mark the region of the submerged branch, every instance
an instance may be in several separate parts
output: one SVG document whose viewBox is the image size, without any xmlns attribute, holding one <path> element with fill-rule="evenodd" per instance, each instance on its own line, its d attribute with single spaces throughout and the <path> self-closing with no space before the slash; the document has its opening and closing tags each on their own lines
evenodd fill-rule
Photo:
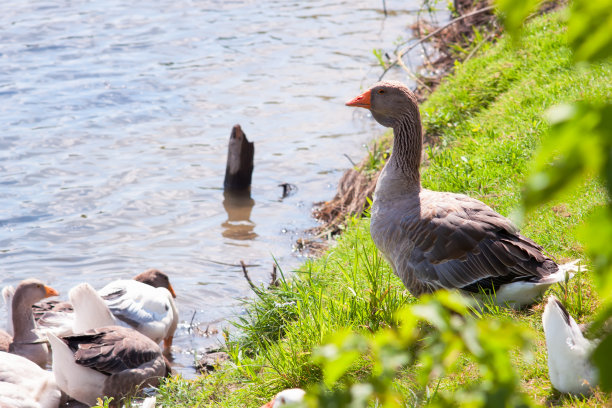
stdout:
<svg viewBox="0 0 612 408">
<path fill-rule="evenodd" d="M 245 264 L 243 260 L 240 260 L 240 264 L 242 268 L 243 274 L 248 283 L 252 289 L 256 292 L 258 292 L 258 290 L 257 288 L 252 281 L 249 275 Z"/>
</svg>

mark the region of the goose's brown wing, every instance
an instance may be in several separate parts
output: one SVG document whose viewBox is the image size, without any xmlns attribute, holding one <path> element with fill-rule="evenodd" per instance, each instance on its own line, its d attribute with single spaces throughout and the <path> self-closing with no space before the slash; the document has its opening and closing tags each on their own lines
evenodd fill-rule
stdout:
<svg viewBox="0 0 612 408">
<path fill-rule="evenodd" d="M 75 354 L 75 361 L 79 364 L 96 370 L 105 374 L 110 375 L 129 369 L 136 368 L 161 356 L 161 351 L 158 345 L 148 338 L 135 330 L 118 326 L 110 326 L 104 328 L 91 330 L 81 334 L 63 337 L 64 340 Z"/>
<path fill-rule="evenodd" d="M 459 288 L 477 292 L 479 287 L 496 287 L 501 284 L 519 280 L 537 280 L 557 271 L 559 267 L 542 253 L 542 248 L 530 239 L 521 235 L 509 220 L 499 214 L 483 203 L 464 195 L 434 192 L 423 190 L 420 195 L 420 211 L 406 217 L 402 221 L 402 227 L 415 245 L 410 257 L 410 262 L 418 279 L 427 282 L 433 287 Z"/>
<path fill-rule="evenodd" d="M 35 318 L 37 318 L 47 312 L 61 312 L 70 313 L 74 311 L 74 310 L 70 302 L 46 299 L 45 299 L 32 305 L 32 310 L 34 314 Z"/>
</svg>

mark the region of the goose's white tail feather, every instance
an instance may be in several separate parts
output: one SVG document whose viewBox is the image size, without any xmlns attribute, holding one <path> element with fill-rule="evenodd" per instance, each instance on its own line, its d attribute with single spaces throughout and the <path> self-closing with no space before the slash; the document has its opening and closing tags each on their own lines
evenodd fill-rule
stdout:
<svg viewBox="0 0 612 408">
<path fill-rule="evenodd" d="M 66 343 L 51 333 L 48 336 L 50 342 L 53 356 L 53 360 L 52 369 L 59 387 L 64 392 L 73 398 L 89 406 L 94 406 L 97 402 L 97 397 L 101 397 L 103 387 L 106 377 L 104 374 L 78 364 L 75 362 L 74 355 Z"/>
<path fill-rule="evenodd" d="M 546 278 L 541 280 L 540 282 L 554 284 L 552 283 L 562 282 L 571 279 L 574 275 L 575 272 L 584 271 L 589 270 L 583 265 L 581 265 L 581 259 L 576 259 L 576 260 L 560 265 L 559 266 L 559 270 L 555 273 L 550 275 Z"/>
<path fill-rule="evenodd" d="M 74 315 L 73 332 L 78 333 L 91 329 L 118 324 L 105 302 L 95 290 L 88 283 L 81 283 L 70 290 L 69 297 L 74 309 Z"/>
<path fill-rule="evenodd" d="M 549 377 L 554 388 L 564 393 L 581 394 L 587 395 L 591 393 L 592 387 L 596 386 L 598 381 L 598 372 L 590 361 L 591 354 L 596 344 L 584 337 L 579 327 L 567 311 L 554 296 L 550 296 L 542 317 L 548 354 Z"/>
<path fill-rule="evenodd" d="M 14 296 L 15 290 L 14 286 L 7 285 L 2 290 L 2 296 L 7 309 L 7 327 L 6 331 L 12 336 L 14 335 L 13 323 L 12 318 L 12 300 Z"/>
<path fill-rule="evenodd" d="M 586 269 L 580 265 L 581 260 L 579 259 L 559 266 L 558 271 L 536 282 L 532 282 L 522 281 L 510 283 L 502 286 L 496 293 L 496 302 L 501 305 L 507 305 L 514 308 L 519 308 L 533 303 L 534 299 L 539 299 L 549 287 L 556 283 L 565 281 L 573 277 L 573 272 Z"/>
</svg>

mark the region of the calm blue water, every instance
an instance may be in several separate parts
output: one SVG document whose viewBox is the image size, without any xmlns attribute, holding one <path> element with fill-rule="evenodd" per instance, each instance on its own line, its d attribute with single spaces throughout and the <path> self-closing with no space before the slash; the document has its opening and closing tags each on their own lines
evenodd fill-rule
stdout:
<svg viewBox="0 0 612 408">
<path fill-rule="evenodd" d="M 392 51 L 397 37 L 407 38 L 418 1 L 386 0 L 390 15 L 385 18 L 381 1 L 197 1 L 155 0 L 141 3 L 113 0 L 4 0 L 0 8 L 0 285 L 16 284 L 25 277 L 38 277 L 64 294 L 78 282 L 87 281 L 98 288 L 112 280 L 132 276 L 152 266 L 168 273 L 176 290 L 183 323 L 175 338 L 175 369 L 192 376 L 193 352 L 217 344 L 221 335 L 202 336 L 186 330 L 190 322 L 201 328 L 226 326 L 227 319 L 241 312 L 239 299 L 252 295 L 237 263 L 243 259 L 255 281 L 266 282 L 275 256 L 286 273 L 302 262 L 291 246 L 304 230 L 317 224 L 311 217 L 312 202 L 331 199 L 341 173 L 350 166 L 345 153 L 358 162 L 366 152 L 364 144 L 382 131 L 366 114 L 344 106 L 344 102 L 375 81 L 381 72 L 371 51 L 376 48 Z M 237 122 L 255 144 L 255 167 L 252 192 L 254 206 L 238 211 L 223 204 L 222 186 L 229 133 Z M 282 200 L 280 182 L 296 184 L 297 193 Z M 387 78 L 407 80 L 400 70 L 392 72 Z"/>
</svg>

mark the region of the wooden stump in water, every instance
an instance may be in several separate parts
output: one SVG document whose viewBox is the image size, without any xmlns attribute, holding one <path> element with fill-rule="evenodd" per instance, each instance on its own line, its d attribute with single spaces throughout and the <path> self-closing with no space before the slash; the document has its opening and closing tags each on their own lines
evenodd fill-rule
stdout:
<svg viewBox="0 0 612 408">
<path fill-rule="evenodd" d="M 254 143 L 248 141 L 245 134 L 238 124 L 233 127 L 228 146 L 228 152 L 226 170 L 224 182 L 224 187 L 225 191 L 242 191 L 249 190 L 252 178 L 254 153 Z"/>
</svg>

